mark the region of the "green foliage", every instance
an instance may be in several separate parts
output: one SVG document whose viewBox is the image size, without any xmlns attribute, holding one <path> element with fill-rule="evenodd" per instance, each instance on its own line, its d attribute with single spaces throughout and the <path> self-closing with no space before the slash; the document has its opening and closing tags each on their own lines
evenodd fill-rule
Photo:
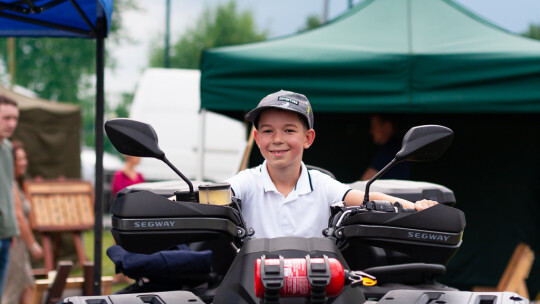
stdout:
<svg viewBox="0 0 540 304">
<path fill-rule="evenodd" d="M 95 67 L 95 41 L 87 39 L 45 38 L 16 38 L 16 51 L 15 60 L 16 70 L 14 83 L 26 87 L 35 92 L 40 96 L 47 99 L 58 100 L 73 103 L 78 103 L 78 94 L 79 88 L 90 88 L 89 78 L 82 77 L 94 73 Z M 0 44 L 6 47 L 7 41 L 6 37 Z M 0 54 L 7 54 L 7 51 L 0 50 Z"/>
<path fill-rule="evenodd" d="M 88 91 L 92 86 L 92 82 L 95 72 L 95 54 L 96 44 L 95 40 L 78 38 L 15 38 L 16 42 L 15 53 L 15 71 L 9 71 L 15 74 L 14 83 L 28 88 L 34 91 L 42 98 L 77 104 L 80 104 L 80 92 Z M 115 16 L 112 20 L 110 34 L 107 43 L 118 43 L 121 39 L 120 25 L 122 21 L 120 11 L 135 7 L 132 0 L 115 1 Z M 8 38 L 0 38 L 0 60 L 8 63 Z"/>
<path fill-rule="evenodd" d="M 195 27 L 189 28 L 176 44 L 174 44 L 170 53 L 170 67 L 195 69 L 199 68 L 201 54 L 204 49 L 223 46 L 242 44 L 265 40 L 267 36 L 266 31 L 257 33 L 252 11 L 238 12 L 235 1 L 231 1 L 214 9 L 206 8 L 198 20 Z M 151 51 L 150 66 L 155 67 L 162 67 L 164 60 L 164 48 L 157 43 L 154 43 L 155 47 Z"/>
<path fill-rule="evenodd" d="M 121 102 L 117 105 L 115 109 L 113 110 L 115 117 L 129 117 L 129 113 L 130 107 L 134 97 L 134 93 L 123 93 Z"/>
<path fill-rule="evenodd" d="M 529 30 L 523 34 L 522 35 L 530 38 L 540 40 L 540 24 L 530 24 L 529 26 Z"/>
<path fill-rule="evenodd" d="M 322 22 L 319 16 L 315 14 L 308 16 L 307 20 L 306 21 L 306 25 L 298 31 L 301 31 L 310 30 L 318 27 L 322 25 Z"/>
<path fill-rule="evenodd" d="M 95 100 L 93 96 L 88 96 L 80 100 L 80 103 L 82 115 L 82 140 L 86 146 L 95 147 Z M 129 117 L 129 111 L 134 95 L 133 93 L 123 93 L 121 102 L 114 107 L 111 107 L 107 104 L 105 104 L 105 120 L 122 117 Z M 104 138 L 104 151 L 119 155 L 119 153 L 106 136 Z"/>
</svg>

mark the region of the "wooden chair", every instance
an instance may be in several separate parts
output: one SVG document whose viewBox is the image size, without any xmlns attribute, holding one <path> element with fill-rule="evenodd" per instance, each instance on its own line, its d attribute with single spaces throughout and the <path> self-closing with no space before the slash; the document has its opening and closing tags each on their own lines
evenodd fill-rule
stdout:
<svg viewBox="0 0 540 304">
<path fill-rule="evenodd" d="M 85 296 L 92 295 L 93 291 L 93 262 L 86 262 L 83 268 L 83 277 L 69 277 L 69 274 L 73 266 L 73 262 L 69 261 L 59 261 L 54 279 L 52 278 L 37 280 L 35 282 L 32 304 L 53 304 L 57 303 L 67 296 L 66 293 L 70 293 L 70 296 L 77 295 L 81 295 Z M 102 277 L 102 294 L 110 294 L 113 281 L 113 277 L 109 276 Z"/>
<path fill-rule="evenodd" d="M 473 291 L 505 291 L 514 292 L 526 298 L 529 298 L 528 290 L 525 281 L 528 277 L 535 257 L 533 252 L 527 244 L 523 243 L 519 243 L 514 251 L 510 260 L 506 267 L 500 280 L 496 287 L 489 287 L 477 286 L 473 287 Z"/>
</svg>

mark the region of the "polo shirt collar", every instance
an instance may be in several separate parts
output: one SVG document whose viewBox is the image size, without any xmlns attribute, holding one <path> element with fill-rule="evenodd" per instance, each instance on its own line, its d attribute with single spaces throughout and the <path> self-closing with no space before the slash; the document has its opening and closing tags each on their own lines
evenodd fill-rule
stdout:
<svg viewBox="0 0 540 304">
<path fill-rule="evenodd" d="M 301 173 L 294 190 L 299 194 L 305 194 L 313 191 L 313 187 L 311 181 L 311 176 L 304 163 L 302 161 L 301 166 Z M 260 168 L 262 174 L 263 182 L 263 187 L 265 192 L 271 191 L 278 192 L 269 175 L 267 168 L 267 163 L 265 159 Z"/>
</svg>

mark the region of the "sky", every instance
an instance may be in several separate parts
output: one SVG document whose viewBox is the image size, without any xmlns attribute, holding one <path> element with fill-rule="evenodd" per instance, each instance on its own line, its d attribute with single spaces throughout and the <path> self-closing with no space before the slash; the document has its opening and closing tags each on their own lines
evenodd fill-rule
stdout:
<svg viewBox="0 0 540 304">
<path fill-rule="evenodd" d="M 122 14 L 122 25 L 124 33 L 134 42 L 126 42 L 106 48 L 116 62 L 115 70 L 106 69 L 105 86 L 108 101 L 113 103 L 121 92 L 134 92 L 140 76 L 148 64 L 149 52 L 152 43 L 165 43 L 158 37 L 162 37 L 165 30 L 165 14 L 166 0 L 135 0 L 141 9 Z M 253 14 L 259 30 L 268 30 L 270 38 L 285 36 L 296 32 L 305 25 L 307 17 L 314 14 L 323 16 L 325 0 L 236 0 L 239 11 L 251 10 Z M 511 32 L 520 33 L 527 31 L 531 23 L 540 25 L 540 0 L 453 0 L 483 18 Z M 193 27 L 205 7 L 214 7 L 220 4 L 228 2 L 228 0 L 170 0 L 171 7 L 170 30 L 170 40 L 171 46 L 189 28 Z M 349 0 L 328 0 L 327 12 L 328 20 L 332 20 L 345 12 L 349 4 Z M 362 2 L 362 0 L 354 0 L 353 5 Z"/>
</svg>

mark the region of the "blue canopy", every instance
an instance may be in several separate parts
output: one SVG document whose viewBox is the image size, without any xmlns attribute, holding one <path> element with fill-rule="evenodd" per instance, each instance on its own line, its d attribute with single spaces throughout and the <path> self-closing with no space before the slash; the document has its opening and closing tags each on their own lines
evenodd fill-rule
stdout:
<svg viewBox="0 0 540 304">
<path fill-rule="evenodd" d="M 98 36 L 97 29 L 98 20 L 106 20 L 106 24 L 105 37 L 109 30 L 113 8 L 113 0 L 77 0 L 73 1 L 61 0 L 34 0 L 30 1 L 10 0 L 0 0 L 0 36 L 15 37 L 64 37 L 95 38 Z"/>
</svg>

